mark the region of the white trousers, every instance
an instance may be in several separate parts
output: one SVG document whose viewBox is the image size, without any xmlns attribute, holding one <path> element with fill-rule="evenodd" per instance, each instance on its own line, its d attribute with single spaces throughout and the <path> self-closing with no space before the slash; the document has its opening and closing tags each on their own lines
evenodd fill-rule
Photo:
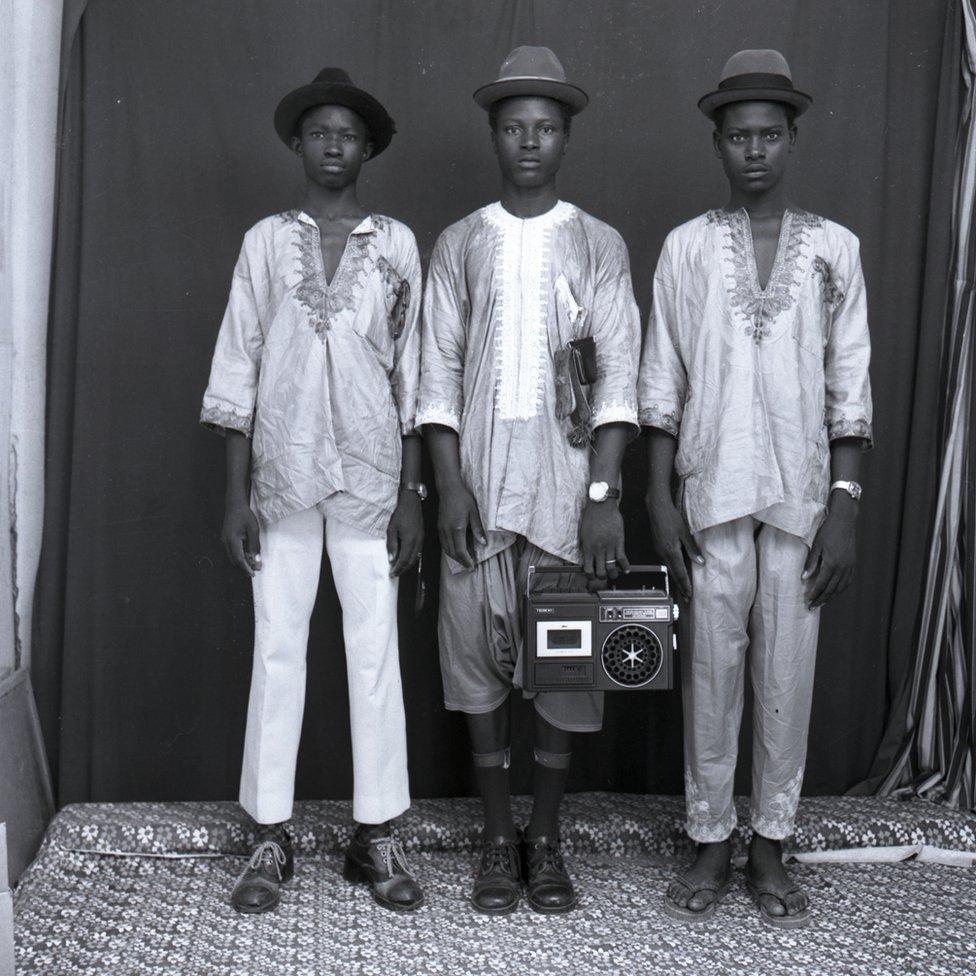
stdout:
<svg viewBox="0 0 976 976">
<path fill-rule="evenodd" d="M 803 778 L 819 625 L 819 611 L 808 611 L 801 574 L 809 550 L 804 540 L 748 516 L 704 530 L 694 536 L 707 562 L 703 567 L 692 562 L 691 647 L 682 652 L 687 833 L 696 842 L 717 842 L 728 838 L 736 825 L 733 785 L 744 696 L 744 675 L 748 655 L 754 696 L 751 825 L 755 831 L 773 840 L 791 835 Z"/>
<path fill-rule="evenodd" d="M 317 593 L 324 537 L 342 610 L 350 708 L 354 779 L 353 818 L 361 823 L 383 823 L 409 808 L 405 721 L 399 665 L 397 625 L 397 581 L 390 578 L 385 541 L 329 517 L 314 508 L 281 519 L 261 530 L 262 569 L 254 575 L 255 645 L 239 803 L 259 823 L 275 823 L 291 818 L 296 768 L 305 697 L 306 658 L 310 619 Z"/>
</svg>

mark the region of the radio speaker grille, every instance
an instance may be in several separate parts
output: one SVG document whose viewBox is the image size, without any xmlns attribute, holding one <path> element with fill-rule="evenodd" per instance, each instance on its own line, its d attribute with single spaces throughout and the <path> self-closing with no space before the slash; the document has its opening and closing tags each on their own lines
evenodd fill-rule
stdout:
<svg viewBox="0 0 976 976">
<path fill-rule="evenodd" d="M 614 629 L 605 639 L 602 651 L 602 664 L 607 675 L 618 684 L 630 688 L 639 687 L 653 680 L 663 665 L 663 650 L 657 637 L 649 628 L 635 624 L 631 624 Z"/>
</svg>

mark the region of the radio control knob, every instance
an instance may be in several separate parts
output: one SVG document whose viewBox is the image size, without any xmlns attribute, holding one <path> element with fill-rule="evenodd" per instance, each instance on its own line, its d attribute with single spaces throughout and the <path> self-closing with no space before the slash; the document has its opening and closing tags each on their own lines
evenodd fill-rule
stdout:
<svg viewBox="0 0 976 976">
<path fill-rule="evenodd" d="M 680 613 L 679 607 L 677 603 L 674 603 L 672 609 L 672 618 L 675 622 L 679 619 Z"/>
</svg>

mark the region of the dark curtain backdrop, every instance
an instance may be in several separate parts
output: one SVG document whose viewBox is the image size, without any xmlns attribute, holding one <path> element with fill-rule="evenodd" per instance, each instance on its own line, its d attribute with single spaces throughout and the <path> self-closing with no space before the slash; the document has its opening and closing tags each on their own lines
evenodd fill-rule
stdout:
<svg viewBox="0 0 976 976">
<path fill-rule="evenodd" d="M 943 64 L 943 35 L 953 7 L 944 0 L 688 2 L 383 2 L 375 0 L 134 4 L 118 0 L 90 0 L 66 60 L 59 207 L 50 342 L 48 495 L 35 662 L 37 694 L 60 801 L 236 797 L 250 665 L 252 619 L 248 583 L 230 570 L 220 548 L 224 444 L 195 423 L 241 234 L 259 217 L 296 205 L 302 192 L 301 170 L 273 133 L 271 117 L 278 98 L 328 64 L 339 64 L 384 101 L 400 126 L 391 150 L 366 167 L 360 194 L 367 205 L 408 222 L 427 256 L 439 230 L 498 194 L 485 117 L 470 98 L 516 43 L 550 44 L 593 100 L 574 126 L 560 194 L 620 229 L 630 248 L 637 298 L 646 314 L 654 262 L 669 228 L 724 200 L 724 180 L 695 100 L 714 85 L 727 55 L 742 47 L 775 46 L 788 54 L 798 86 L 814 94 L 815 106 L 801 121 L 792 178 L 795 202 L 850 226 L 861 238 L 872 316 L 877 449 L 866 460 L 857 581 L 824 615 L 806 784 L 808 793 L 841 792 L 868 775 L 903 674 L 913 625 L 914 576 L 927 534 L 933 463 L 924 435 L 926 391 L 938 382 L 938 357 L 919 357 L 940 327 L 922 314 L 923 279 L 938 273 L 925 259 L 933 181 L 934 136 Z M 681 791 L 680 700 L 675 692 L 610 696 L 605 732 L 581 740 L 570 788 L 665 792 Z M 458 794 L 472 788 L 462 719 L 442 710 L 435 635 L 436 597 L 416 621 L 404 596 L 400 626 L 414 795 Z M 348 721 L 337 599 L 326 571 L 312 627 L 306 718 L 298 775 L 299 796 L 344 797 L 351 793 Z M 642 466 L 639 442 L 627 454 L 625 507 L 631 558 L 648 559 L 647 526 L 639 501 Z M 517 720 L 517 788 L 528 788 L 525 707 Z M 433 530 L 425 553 L 435 596 L 437 553 Z M 437 500 L 426 507 L 433 528 Z"/>
</svg>

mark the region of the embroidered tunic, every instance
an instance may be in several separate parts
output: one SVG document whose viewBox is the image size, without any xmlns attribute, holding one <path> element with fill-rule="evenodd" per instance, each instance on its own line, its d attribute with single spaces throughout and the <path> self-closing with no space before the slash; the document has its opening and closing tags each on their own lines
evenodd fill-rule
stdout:
<svg viewBox="0 0 976 976">
<path fill-rule="evenodd" d="M 759 287 L 749 216 L 743 208 L 733 212 L 713 210 L 673 230 L 665 242 L 654 279 L 654 296 L 639 379 L 640 423 L 665 430 L 679 438 L 674 468 L 682 480 L 685 512 L 692 532 L 750 515 L 811 542 L 825 512 L 830 476 L 829 440 L 848 436 L 872 441 L 872 407 L 868 369 L 870 352 L 865 291 L 857 238 L 841 225 L 799 210 L 784 212 L 775 262 L 765 289 Z"/>
<path fill-rule="evenodd" d="M 591 429 L 616 421 L 637 426 L 636 377 L 640 338 L 639 315 L 633 295 L 626 246 L 616 230 L 563 201 L 544 215 L 520 220 L 495 202 L 444 230 L 432 254 L 425 299 L 421 389 L 417 423 L 446 425 L 459 433 L 461 475 L 476 499 L 489 540 L 476 554 L 480 561 L 508 547 L 518 534 L 555 556 L 579 562 L 578 525 L 589 482 L 590 449 L 571 446 L 567 436 L 572 427 L 569 417 L 557 417 L 555 355 L 572 339 L 592 335 L 596 345 L 598 378 L 590 388 Z"/>
<path fill-rule="evenodd" d="M 219 333 L 200 420 L 209 427 L 234 429 L 252 436 L 252 504 L 261 523 L 269 523 L 329 499 L 329 513 L 370 534 L 384 531 L 397 499 L 401 460 L 401 435 L 414 432 L 419 373 L 421 273 L 415 239 L 408 227 L 386 216 L 367 216 L 351 233 L 331 284 L 326 281 L 316 221 L 302 211 L 290 211 L 263 219 L 247 232 L 233 278 L 228 305 Z"/>
</svg>

